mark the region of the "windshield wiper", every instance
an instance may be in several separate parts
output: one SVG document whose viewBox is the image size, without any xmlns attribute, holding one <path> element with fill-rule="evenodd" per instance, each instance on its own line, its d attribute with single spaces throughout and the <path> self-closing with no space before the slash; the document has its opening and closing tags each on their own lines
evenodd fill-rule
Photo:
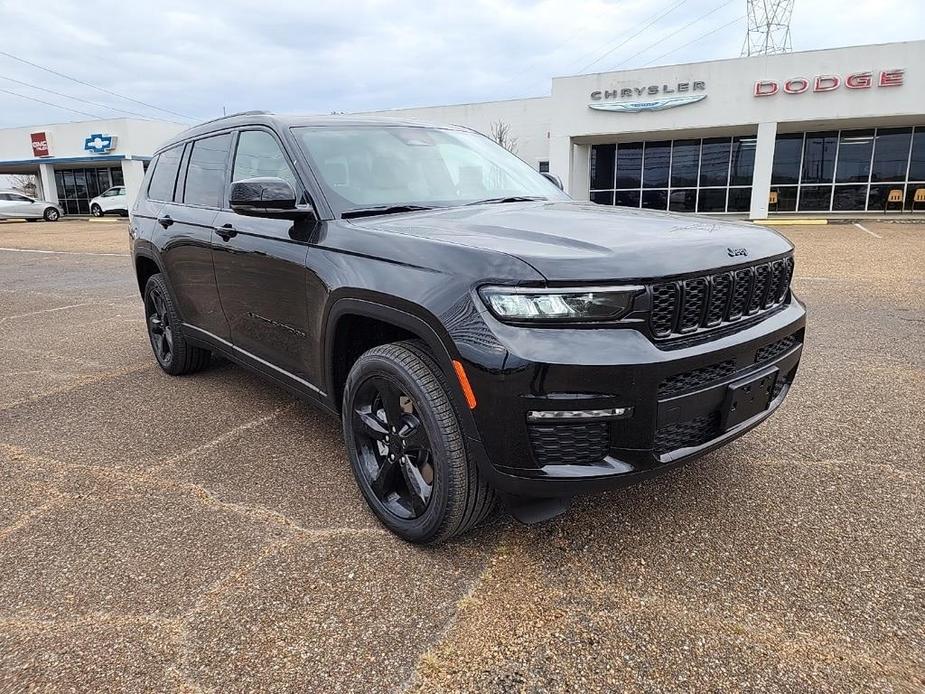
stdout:
<svg viewBox="0 0 925 694">
<path fill-rule="evenodd" d="M 483 204 L 492 204 L 507 203 L 548 200 L 546 197 L 538 196 L 506 196 L 504 197 L 490 198 L 476 201 L 464 204 L 467 206 Z"/>
<path fill-rule="evenodd" d="M 366 208 L 359 208 L 346 211 L 342 214 L 342 218 L 348 218 L 370 216 L 393 214 L 399 213 L 434 209 L 434 207 L 418 205 L 394 205 L 390 206 L 381 206 Z"/>
</svg>

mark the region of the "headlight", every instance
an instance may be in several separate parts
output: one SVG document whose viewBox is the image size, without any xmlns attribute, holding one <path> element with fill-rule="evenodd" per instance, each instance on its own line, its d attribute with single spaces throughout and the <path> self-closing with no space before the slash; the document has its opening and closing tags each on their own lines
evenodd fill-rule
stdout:
<svg viewBox="0 0 925 694">
<path fill-rule="evenodd" d="M 642 291 L 643 287 L 609 287 L 550 289 L 503 287 L 494 286 L 479 289 L 482 299 L 497 318 L 508 321 L 568 321 L 572 322 L 617 320 L 625 315 L 632 309 L 634 297 Z"/>
</svg>

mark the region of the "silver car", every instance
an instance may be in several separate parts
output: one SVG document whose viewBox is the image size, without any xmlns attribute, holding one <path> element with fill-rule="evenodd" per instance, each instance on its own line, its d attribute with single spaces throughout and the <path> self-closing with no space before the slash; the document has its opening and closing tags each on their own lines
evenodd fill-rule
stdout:
<svg viewBox="0 0 925 694">
<path fill-rule="evenodd" d="M 28 221 L 34 221 L 40 219 L 51 222 L 58 221 L 63 213 L 61 208 L 57 204 L 27 196 L 17 191 L 0 191 L 0 219 L 24 219 Z"/>
</svg>

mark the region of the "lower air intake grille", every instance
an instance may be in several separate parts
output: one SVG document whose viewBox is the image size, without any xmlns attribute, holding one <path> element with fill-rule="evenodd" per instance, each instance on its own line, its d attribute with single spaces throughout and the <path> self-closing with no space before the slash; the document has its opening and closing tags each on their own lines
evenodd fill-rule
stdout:
<svg viewBox="0 0 925 694">
<path fill-rule="evenodd" d="M 759 349 L 755 357 L 755 363 L 761 363 L 772 360 L 781 355 L 787 352 L 797 344 L 797 339 L 796 335 L 791 335 L 776 342 Z"/>
<path fill-rule="evenodd" d="M 735 372 L 735 360 L 728 360 L 701 368 L 671 376 L 666 379 L 659 385 L 658 394 L 659 398 L 670 397 L 682 393 L 696 390 L 709 384 L 727 377 Z"/>
<path fill-rule="evenodd" d="M 659 428 L 656 432 L 654 443 L 654 449 L 656 454 L 660 455 L 683 448 L 698 446 L 704 444 L 720 435 L 720 417 L 718 412 L 707 416 L 700 417 L 683 422 L 669 425 Z"/>
<path fill-rule="evenodd" d="M 603 421 L 578 424 L 536 425 L 528 425 L 529 435 L 536 462 L 542 466 L 576 464 L 594 464 L 600 462 L 607 454 L 609 443 L 608 423 Z"/>
</svg>

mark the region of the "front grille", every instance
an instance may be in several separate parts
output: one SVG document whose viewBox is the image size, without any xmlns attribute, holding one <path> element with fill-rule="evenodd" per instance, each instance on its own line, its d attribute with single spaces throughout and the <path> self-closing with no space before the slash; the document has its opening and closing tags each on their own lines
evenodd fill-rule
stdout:
<svg viewBox="0 0 925 694">
<path fill-rule="evenodd" d="M 659 428 L 656 432 L 654 443 L 654 451 L 658 456 L 682 448 L 698 446 L 706 443 L 720 435 L 720 416 L 717 411 L 709 415 L 682 422 L 669 425 Z"/>
<path fill-rule="evenodd" d="M 755 358 L 755 363 L 761 363 L 771 361 L 790 350 L 797 344 L 798 340 L 796 335 L 790 335 L 776 342 L 761 348 L 757 352 Z"/>
<path fill-rule="evenodd" d="M 729 360 L 668 377 L 659 385 L 658 392 L 659 399 L 669 397 L 685 392 L 693 391 L 712 383 L 728 377 L 735 372 L 735 360 Z"/>
<path fill-rule="evenodd" d="M 607 421 L 576 424 L 528 425 L 529 435 L 536 462 L 541 466 L 574 464 L 583 465 L 599 463 L 607 454 L 609 443 L 609 434 Z"/>
<path fill-rule="evenodd" d="M 793 272 L 793 258 L 788 258 L 727 272 L 656 284 L 651 287 L 652 307 L 649 320 L 651 332 L 656 338 L 664 339 L 719 327 L 771 310 L 782 303 L 786 298 Z"/>
</svg>

